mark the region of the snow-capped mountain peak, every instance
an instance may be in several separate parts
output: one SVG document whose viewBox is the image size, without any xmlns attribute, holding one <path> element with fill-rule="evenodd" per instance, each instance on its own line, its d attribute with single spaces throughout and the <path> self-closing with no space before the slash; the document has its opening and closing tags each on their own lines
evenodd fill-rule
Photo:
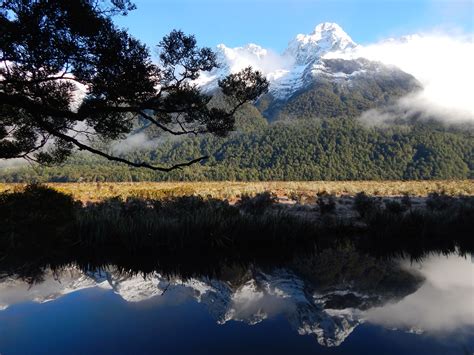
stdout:
<svg viewBox="0 0 474 355">
<path fill-rule="evenodd" d="M 290 42 L 288 47 L 283 54 L 279 54 L 253 43 L 238 47 L 230 48 L 223 44 L 217 46 L 218 61 L 221 66 L 209 73 L 202 73 L 201 77 L 194 82 L 205 91 L 214 91 L 217 87 L 217 80 L 231 73 L 235 73 L 249 66 L 263 73 L 271 83 L 270 92 L 276 98 L 281 100 L 287 98 L 310 82 L 316 65 L 321 61 L 323 56 L 329 53 L 344 52 L 354 49 L 357 45 L 341 27 L 334 23 L 325 22 L 317 25 L 311 34 L 300 34 Z"/>
<path fill-rule="evenodd" d="M 325 22 L 317 25 L 310 34 L 298 34 L 281 54 L 252 43 L 243 46 L 231 48 L 221 43 L 217 49 L 219 68 L 204 73 L 193 83 L 205 92 L 211 93 L 218 89 L 218 80 L 230 74 L 236 73 L 249 66 L 261 72 L 270 83 L 268 94 L 256 103 L 263 116 L 270 120 L 287 119 L 309 114 L 314 117 L 333 117 L 339 115 L 353 115 L 388 102 L 387 98 L 396 99 L 421 87 L 414 77 L 396 68 L 366 59 L 364 55 L 360 54 L 364 47 L 355 43 L 347 33 L 336 23 Z M 380 82 L 387 83 L 381 93 L 373 96 L 374 88 Z M 358 104 L 354 105 L 355 100 L 345 100 L 354 95 Z M 359 103 L 361 97 L 365 104 Z M 331 90 L 339 94 L 332 95 Z M 297 102 L 301 95 L 301 101 Z"/>
<path fill-rule="evenodd" d="M 298 34 L 295 39 L 290 42 L 285 53 L 294 57 L 297 65 L 305 65 L 318 58 L 320 58 L 328 52 L 343 51 L 355 48 L 357 45 L 351 38 L 338 24 L 326 22 L 317 25 L 311 34 Z"/>
</svg>

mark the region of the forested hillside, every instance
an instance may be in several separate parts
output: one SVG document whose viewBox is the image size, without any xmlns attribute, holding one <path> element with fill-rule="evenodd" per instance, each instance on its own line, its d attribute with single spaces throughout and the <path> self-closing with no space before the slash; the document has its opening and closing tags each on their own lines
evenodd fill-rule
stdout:
<svg viewBox="0 0 474 355">
<path fill-rule="evenodd" d="M 350 118 L 342 118 L 321 120 L 313 119 L 303 119 L 290 122 L 284 121 L 268 124 L 253 107 L 248 107 L 238 118 L 239 131 L 232 133 L 227 139 L 209 136 L 168 140 L 161 140 L 157 149 L 136 150 L 132 152 L 122 153 L 129 159 L 145 159 L 156 164 L 166 165 L 188 160 L 203 155 L 210 155 L 209 159 L 203 163 L 168 173 L 155 172 L 145 169 L 135 169 L 86 154 L 77 154 L 64 165 L 55 167 L 40 167 L 4 168 L 0 170 L 0 181 L 7 182 L 36 181 L 109 181 L 212 180 L 353 180 L 386 179 L 433 179 L 474 178 L 474 141 L 472 131 L 460 130 L 451 130 L 432 124 L 399 125 L 381 128 L 367 127 Z"/>
</svg>

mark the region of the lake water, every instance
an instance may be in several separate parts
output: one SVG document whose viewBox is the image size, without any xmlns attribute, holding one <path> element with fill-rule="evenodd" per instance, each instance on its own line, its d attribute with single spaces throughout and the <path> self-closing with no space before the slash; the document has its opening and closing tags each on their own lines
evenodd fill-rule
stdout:
<svg viewBox="0 0 474 355">
<path fill-rule="evenodd" d="M 378 260 L 351 252 L 326 252 L 315 257 L 296 260 L 283 267 L 261 267 L 253 265 L 236 265 L 221 267 L 216 275 L 196 275 L 187 278 L 178 273 L 165 275 L 157 271 L 146 274 L 127 272 L 115 266 L 89 270 L 70 265 L 54 271 L 46 269 L 32 279 L 16 276 L 0 279 L 0 354 L 307 354 L 474 354 L 474 265 L 470 257 L 432 255 L 419 262 L 400 260 Z"/>
</svg>

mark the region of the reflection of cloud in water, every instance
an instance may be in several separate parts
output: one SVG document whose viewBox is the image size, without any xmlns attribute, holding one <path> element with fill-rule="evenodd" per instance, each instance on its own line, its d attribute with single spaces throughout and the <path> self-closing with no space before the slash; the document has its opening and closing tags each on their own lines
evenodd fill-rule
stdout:
<svg viewBox="0 0 474 355">
<path fill-rule="evenodd" d="M 416 270 L 426 277 L 426 281 L 420 289 L 397 303 L 371 309 L 366 313 L 365 317 L 369 322 L 389 327 L 420 329 L 427 332 L 448 332 L 462 329 L 468 326 L 474 326 L 474 265 L 471 258 L 436 256 L 427 259 L 420 265 L 416 264 L 408 267 Z"/>
</svg>

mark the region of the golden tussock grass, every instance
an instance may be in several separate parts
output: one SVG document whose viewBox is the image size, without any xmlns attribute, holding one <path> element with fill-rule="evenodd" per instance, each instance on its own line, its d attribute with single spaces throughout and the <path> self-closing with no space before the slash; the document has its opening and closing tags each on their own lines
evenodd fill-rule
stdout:
<svg viewBox="0 0 474 355">
<path fill-rule="evenodd" d="M 253 195 L 265 191 L 269 191 L 280 197 L 286 197 L 290 199 L 297 199 L 302 196 L 314 196 L 319 193 L 333 194 L 337 196 L 346 195 L 350 196 L 360 192 L 375 196 L 399 196 L 405 194 L 416 196 L 424 196 L 436 192 L 451 195 L 474 195 L 474 180 L 438 180 L 436 181 L 317 181 L 303 182 L 293 181 L 285 182 L 281 181 L 263 182 L 156 182 L 120 183 L 51 183 L 45 184 L 63 193 L 71 194 L 75 199 L 83 201 L 98 201 L 117 196 L 122 198 L 133 197 L 160 199 L 166 197 L 173 197 L 187 195 L 199 195 L 205 197 L 209 197 L 232 200 L 239 199 L 243 194 Z M 0 192 L 22 188 L 24 184 L 0 184 Z"/>
</svg>

